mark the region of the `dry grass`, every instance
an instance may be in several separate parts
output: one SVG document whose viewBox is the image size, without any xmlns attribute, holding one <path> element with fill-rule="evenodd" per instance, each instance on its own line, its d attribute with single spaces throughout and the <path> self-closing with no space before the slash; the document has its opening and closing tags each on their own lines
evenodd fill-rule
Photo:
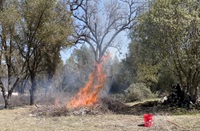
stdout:
<svg viewBox="0 0 200 131">
<path fill-rule="evenodd" d="M 143 127 L 138 125 L 143 123 L 143 116 L 127 115 L 106 114 L 104 115 L 81 115 L 77 116 L 71 115 L 73 116 L 50 117 L 34 116 L 30 114 L 34 107 L 24 107 L 22 108 L 18 108 L 7 110 L 0 110 L 0 119 L 1 131 L 113 131 L 111 130 L 120 131 L 124 131 L 157 130 L 157 131 L 164 130 L 168 131 L 173 131 L 181 130 L 179 131 L 188 130 L 196 131 L 200 130 L 200 125 L 199 127 L 200 119 L 200 115 L 191 115 L 171 116 L 155 114 L 154 119 L 154 125 L 150 128 Z"/>
<path fill-rule="evenodd" d="M 143 103 L 149 101 L 159 101 L 161 99 L 157 98 L 153 98 L 149 99 L 146 99 L 138 101 L 132 102 L 126 102 L 125 104 L 128 106 L 133 106 L 137 104 Z"/>
</svg>

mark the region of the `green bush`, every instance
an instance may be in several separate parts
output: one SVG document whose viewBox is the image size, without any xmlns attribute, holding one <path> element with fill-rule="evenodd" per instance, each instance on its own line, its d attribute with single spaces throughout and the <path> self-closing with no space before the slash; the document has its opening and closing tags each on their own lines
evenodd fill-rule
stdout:
<svg viewBox="0 0 200 131">
<path fill-rule="evenodd" d="M 129 88 L 128 88 L 124 91 L 126 99 L 126 102 L 131 102 L 141 100 L 152 98 L 156 97 L 155 96 L 147 86 L 143 83 L 134 83 L 130 85 Z"/>
</svg>

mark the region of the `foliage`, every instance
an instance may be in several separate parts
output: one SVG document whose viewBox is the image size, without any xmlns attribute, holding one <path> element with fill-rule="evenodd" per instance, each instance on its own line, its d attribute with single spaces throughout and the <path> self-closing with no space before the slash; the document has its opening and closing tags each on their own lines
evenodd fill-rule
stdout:
<svg viewBox="0 0 200 131">
<path fill-rule="evenodd" d="M 0 17 L 0 31 L 1 29 L 0 36 L 0 57 L 1 73 L 0 86 L 5 103 L 5 108 L 8 108 L 10 104 L 10 100 L 12 93 L 17 85 L 19 81 L 19 80 L 23 74 L 22 72 L 23 72 L 25 66 L 19 56 L 19 52 L 15 43 L 14 38 L 17 31 L 16 29 L 20 19 L 21 18 L 17 10 L 17 6 L 15 5 L 15 1 L 11 1 L 7 2 L 1 2 Z"/>
<path fill-rule="evenodd" d="M 116 92 L 108 95 L 114 99 L 124 102 L 126 102 L 126 98 L 124 93 L 116 93 Z"/>
<path fill-rule="evenodd" d="M 58 86 L 58 89 L 61 91 L 70 92 L 74 92 L 78 91 L 81 87 L 83 87 L 88 80 L 89 75 L 91 72 L 93 68 L 94 61 L 94 57 L 91 52 L 91 49 L 84 45 L 79 49 L 76 49 L 74 50 L 61 71 L 61 72 L 57 75 L 61 77 L 60 86 Z"/>
<path fill-rule="evenodd" d="M 132 62 L 128 61 L 126 57 L 126 60 L 123 60 L 117 63 L 113 63 L 113 78 L 111 86 L 110 93 L 121 93 L 129 87 L 131 83 L 135 81 L 135 74 L 136 74 L 134 69 L 135 69 Z"/>
<path fill-rule="evenodd" d="M 112 58 L 111 65 L 111 74 L 110 72 L 111 79 L 111 83 L 109 91 L 111 93 L 119 93 L 123 91 L 124 90 L 123 86 L 124 88 L 124 81 L 121 79 L 124 78 L 120 76 L 122 76 L 121 71 L 122 65 L 118 58 L 115 56 L 113 60 Z"/>
<path fill-rule="evenodd" d="M 1 80 L 3 76 L 8 79 L 7 86 L 0 82 L 0 87 L 4 96 L 6 106 L 9 105 L 9 100 L 15 87 L 22 85 L 30 80 L 31 84 L 30 90 L 31 98 L 30 104 L 34 104 L 34 94 L 36 90 L 37 85 L 37 81 L 36 79 L 40 77 L 39 75 L 46 73 L 49 77 L 47 78 L 51 79 L 55 72 L 57 65 L 61 62 L 60 53 L 61 48 L 69 45 L 68 38 L 72 33 L 71 24 L 70 26 L 71 20 L 70 14 L 66 8 L 66 3 L 61 1 L 49 0 L 38 0 L 34 1 L 30 0 L 16 1 L 13 0 L 9 1 L 1 1 L 0 20 L 0 43 L 1 49 L 0 60 L 1 69 L 4 68 L 4 74 L 1 74 Z M 5 91 L 8 91 L 8 95 L 6 95 Z"/>
<path fill-rule="evenodd" d="M 168 69 L 171 73 L 176 78 L 178 82 L 185 86 L 184 91 L 192 96 L 194 101 L 196 100 L 198 95 L 199 78 L 199 67 L 200 69 L 199 60 L 200 56 L 199 37 L 200 24 L 199 11 L 200 10 L 199 1 L 195 0 L 176 0 L 178 1 L 170 0 L 156 0 L 151 4 L 149 11 L 143 14 L 139 19 L 138 25 L 136 26 L 134 36 L 136 37 L 135 41 L 139 43 L 141 48 L 144 52 L 141 54 L 146 54 L 143 60 L 144 65 L 150 68 L 146 69 L 152 70 L 154 68 L 150 66 L 157 66 L 159 67 L 154 67 L 158 70 L 155 72 L 159 74 L 160 67 L 168 67 Z M 152 64 L 149 66 L 148 62 L 149 60 Z M 158 80 L 157 78 L 153 80 Z"/>
<path fill-rule="evenodd" d="M 18 38 L 18 46 L 23 59 L 25 59 L 27 63 L 27 72 L 30 77 L 31 84 L 30 95 L 30 104 L 34 104 L 34 97 L 36 89 L 36 76 L 40 73 L 47 71 L 48 77 L 48 83 L 50 83 L 55 72 L 56 67 L 61 59 L 59 56 L 59 52 L 62 46 L 66 46 L 67 40 L 70 33 L 70 14 L 62 4 L 64 3 L 57 2 L 54 0 L 48 1 L 50 0 L 44 0 L 46 1 L 41 0 L 35 1 L 27 0 L 22 2 L 20 7 L 21 15 L 25 17 L 21 21 L 20 27 L 22 28 L 21 33 Z"/>
<path fill-rule="evenodd" d="M 134 83 L 130 85 L 129 88 L 124 91 L 125 92 L 126 100 L 126 101 L 130 102 L 134 101 L 147 99 L 155 97 L 155 96 L 150 90 L 144 83 Z"/>
<path fill-rule="evenodd" d="M 129 45 L 129 50 L 127 58 L 123 61 L 123 65 L 126 70 L 128 70 L 126 74 L 126 72 L 122 72 L 125 76 L 129 78 L 129 83 L 136 82 L 144 83 L 154 92 L 162 92 L 169 91 L 169 87 L 174 83 L 176 79 L 175 78 L 171 71 L 171 65 L 170 65 L 159 55 L 155 53 L 152 53 L 153 51 L 154 50 L 148 47 L 142 45 L 144 44 L 137 42 L 133 39 L 133 40 Z"/>
</svg>

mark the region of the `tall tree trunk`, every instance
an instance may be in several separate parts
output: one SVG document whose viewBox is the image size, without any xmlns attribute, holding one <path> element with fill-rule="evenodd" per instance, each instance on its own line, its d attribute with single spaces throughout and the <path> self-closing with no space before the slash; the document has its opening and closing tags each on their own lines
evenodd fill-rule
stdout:
<svg viewBox="0 0 200 131">
<path fill-rule="evenodd" d="M 0 86 L 2 94 L 2 95 L 4 99 L 5 106 L 3 107 L 8 108 L 10 107 L 10 99 L 11 95 L 10 94 L 6 94 L 9 92 L 6 93 L 6 90 L 4 85 L 3 84 L 2 80 L 0 78 Z"/>
<path fill-rule="evenodd" d="M 190 89 L 190 93 L 189 93 L 191 97 L 192 102 L 195 103 L 198 98 L 198 87 L 195 87 L 191 86 Z"/>
<path fill-rule="evenodd" d="M 190 75 L 186 76 L 187 89 L 186 93 L 189 93 L 191 97 L 191 100 L 194 104 L 198 98 L 198 86 L 199 84 L 198 79 L 199 79 L 197 75 L 192 75 L 192 73 L 190 70 L 188 74 Z M 197 72 L 193 73 L 196 74 L 196 73 Z"/>
<path fill-rule="evenodd" d="M 31 89 L 29 90 L 30 94 L 30 105 L 34 105 L 35 103 L 35 98 L 36 84 L 35 75 L 34 75 L 32 76 L 31 77 Z"/>
<path fill-rule="evenodd" d="M 4 99 L 5 104 L 5 108 L 10 108 L 10 107 L 11 103 L 10 105 L 11 100 L 10 102 L 11 97 L 7 95 L 6 95 Z"/>
</svg>

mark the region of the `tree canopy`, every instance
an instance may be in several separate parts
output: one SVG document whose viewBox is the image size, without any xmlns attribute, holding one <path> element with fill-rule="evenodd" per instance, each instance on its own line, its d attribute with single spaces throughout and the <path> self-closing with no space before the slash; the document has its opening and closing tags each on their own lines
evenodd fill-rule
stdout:
<svg viewBox="0 0 200 131">
<path fill-rule="evenodd" d="M 37 1 L 27 0 L 18 1 L 12 0 L 7 1 L 3 0 L 0 2 L 1 6 L 0 15 L 0 30 L 1 64 L 1 69 L 6 66 L 4 74 L 1 74 L 1 78 L 3 77 L 7 78 L 7 86 L 2 83 L 1 85 L 2 93 L 4 97 L 6 108 L 7 106 L 11 95 L 14 89 L 19 83 L 21 81 L 27 79 L 31 81 L 30 96 L 30 104 L 34 104 L 34 95 L 36 88 L 36 77 L 42 73 L 47 72 L 50 84 L 50 80 L 55 72 L 57 66 L 61 60 L 60 56 L 60 52 L 61 48 L 69 45 L 68 37 L 72 34 L 71 21 L 71 16 L 69 12 L 66 7 L 67 6 L 65 2 L 53 0 L 35 0 Z M 6 96 L 6 90 L 9 93 Z"/>
<path fill-rule="evenodd" d="M 138 22 L 138 25 L 136 26 L 134 35 L 135 37 L 134 41 L 138 42 L 143 55 L 144 55 L 142 64 L 150 60 L 152 66 L 158 66 L 164 62 L 164 67 L 169 67 L 169 71 L 171 71 L 177 78 L 178 82 L 182 84 L 186 93 L 190 94 L 194 102 L 197 98 L 198 94 L 198 87 L 200 83 L 200 29 L 200 2 L 197 0 L 156 0 L 152 2 L 152 3 L 148 11 L 141 15 Z M 159 67 L 156 67 L 158 72 Z M 148 68 L 149 70 L 154 68 Z"/>
</svg>

